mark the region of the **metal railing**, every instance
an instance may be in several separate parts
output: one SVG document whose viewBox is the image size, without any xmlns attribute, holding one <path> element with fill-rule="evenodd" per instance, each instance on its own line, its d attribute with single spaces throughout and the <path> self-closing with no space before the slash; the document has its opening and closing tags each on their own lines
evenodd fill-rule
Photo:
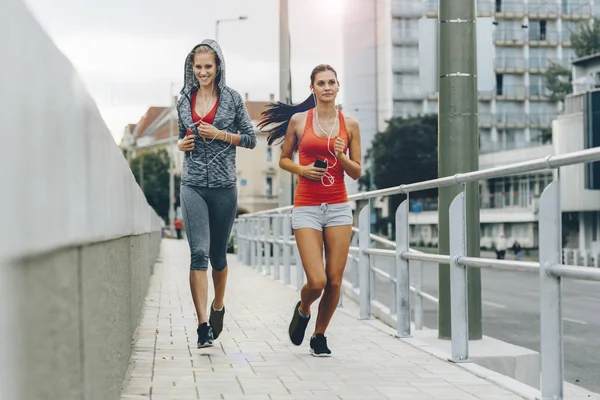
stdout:
<svg viewBox="0 0 600 400">
<path fill-rule="evenodd" d="M 411 292 L 415 292 L 415 329 L 422 328 L 422 299 L 438 300 L 422 291 L 422 268 L 417 268 L 417 279 L 413 287 L 410 282 L 409 263 L 450 264 L 451 316 L 451 360 L 455 362 L 469 362 L 466 267 L 522 272 L 540 274 L 541 399 L 564 399 L 564 370 L 561 279 L 565 278 L 600 281 L 600 270 L 595 268 L 563 265 L 561 239 L 561 217 L 559 183 L 555 181 L 548 185 L 541 196 L 539 207 L 539 262 L 508 261 L 469 257 L 466 251 L 466 183 L 590 162 L 600 161 L 600 147 L 576 152 L 546 157 L 529 161 L 405 185 L 355 194 L 349 197 L 349 201 L 374 199 L 385 196 L 403 194 L 407 196 L 395 212 L 396 240 L 392 242 L 371 234 L 370 206 L 364 204 L 358 213 L 358 242 L 350 247 L 349 262 L 357 262 L 358 268 L 354 272 L 358 286 L 359 318 L 371 319 L 371 309 L 374 302 L 374 280 L 376 275 L 390 283 L 393 300 L 388 308 L 390 315 L 395 314 L 397 337 L 409 337 L 411 333 Z M 235 227 L 239 259 L 245 264 L 260 268 L 262 272 L 279 280 L 281 264 L 283 268 L 283 282 L 290 285 L 292 256 L 296 265 L 296 284 L 299 291 L 304 281 L 304 273 L 296 243 L 292 236 L 290 218 L 292 206 L 288 206 L 240 216 Z M 412 192 L 461 184 L 462 189 L 452 202 L 449 209 L 450 255 L 420 253 L 409 248 L 409 197 Z M 372 265 L 372 256 L 388 257 L 395 259 L 395 268 L 391 274 Z M 374 241 L 393 248 L 393 250 L 372 247 Z"/>
</svg>

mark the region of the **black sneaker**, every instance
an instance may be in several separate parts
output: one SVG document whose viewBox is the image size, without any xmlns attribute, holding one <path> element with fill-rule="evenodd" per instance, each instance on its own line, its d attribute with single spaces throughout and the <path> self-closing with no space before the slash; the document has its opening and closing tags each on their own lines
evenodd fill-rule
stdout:
<svg viewBox="0 0 600 400">
<path fill-rule="evenodd" d="M 311 349 L 310 351 L 313 356 L 318 357 L 331 357 L 331 352 L 327 345 L 327 339 L 323 334 L 319 333 L 312 337 L 311 336 L 310 345 Z"/>
<path fill-rule="evenodd" d="M 211 305 L 211 311 L 209 319 L 209 323 L 213 330 L 214 339 L 218 338 L 223 329 L 223 325 L 225 310 L 225 306 L 220 311 L 214 310 L 214 299 Z"/>
<path fill-rule="evenodd" d="M 214 340 L 212 327 L 210 327 L 206 322 L 198 326 L 197 331 L 198 336 L 198 340 L 197 344 L 198 348 L 213 347 L 213 340 Z"/>
<path fill-rule="evenodd" d="M 291 340 L 294 345 L 298 346 L 302 344 L 304 337 L 306 328 L 310 319 L 310 315 L 306 317 L 300 315 L 299 309 L 301 302 L 299 301 L 295 307 L 294 312 L 289 328 L 289 335 Z"/>
</svg>

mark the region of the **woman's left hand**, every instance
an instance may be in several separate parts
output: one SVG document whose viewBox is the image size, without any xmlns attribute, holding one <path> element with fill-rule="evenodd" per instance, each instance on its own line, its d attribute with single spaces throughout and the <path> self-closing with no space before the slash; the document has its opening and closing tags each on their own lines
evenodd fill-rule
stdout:
<svg viewBox="0 0 600 400">
<path fill-rule="evenodd" d="M 207 123 L 201 122 L 198 126 L 198 131 L 201 138 L 205 141 L 211 141 L 214 139 L 223 140 L 220 134 L 220 131 L 212 125 Z"/>
<path fill-rule="evenodd" d="M 334 145 L 334 149 L 335 155 L 338 159 L 344 154 L 346 145 L 343 139 L 342 139 L 338 136 L 335 140 Z"/>
</svg>

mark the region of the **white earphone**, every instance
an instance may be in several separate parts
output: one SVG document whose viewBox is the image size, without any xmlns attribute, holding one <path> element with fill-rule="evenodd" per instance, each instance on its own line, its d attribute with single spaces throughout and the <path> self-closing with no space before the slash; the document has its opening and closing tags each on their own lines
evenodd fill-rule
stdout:
<svg viewBox="0 0 600 400">
<path fill-rule="evenodd" d="M 334 157 L 335 161 L 331 168 L 335 167 L 337 164 L 337 158 L 330 148 L 330 144 L 331 136 L 335 127 L 338 123 L 339 119 L 339 112 L 336 108 L 336 117 L 331 129 L 329 133 L 324 130 L 321 126 L 319 122 L 318 112 L 317 105 L 317 99 L 314 93 L 314 89 L 311 88 L 315 102 L 315 112 L 317 124 L 322 132 L 326 134 L 328 139 L 327 146 L 328 152 Z M 334 178 L 329 172 L 325 171 L 324 175 L 321 179 L 322 185 L 328 187 L 333 186 L 335 182 Z M 327 185 L 324 181 L 325 178 L 329 183 Z M 328 165 L 328 161 L 326 158 L 325 161 Z M 326 169 L 330 168 L 329 164 Z"/>
<path fill-rule="evenodd" d="M 200 161 L 196 161 L 193 156 L 193 150 L 189 152 L 189 157 L 192 162 L 199 165 L 206 167 L 210 165 L 219 155 L 229 149 L 232 145 L 233 138 L 232 137 L 227 147 L 217 153 L 208 163 L 204 163 Z M 204 101 L 205 110 L 204 114 L 198 122 L 194 122 L 192 126 L 196 126 L 203 122 L 203 118 L 207 116 L 209 111 L 208 108 L 207 103 L 201 88 L 199 88 Z M 209 142 L 204 142 L 209 144 L 213 142 L 221 131 L 218 131 Z M 214 88 L 214 79 L 211 85 L 211 90 L 210 94 L 212 95 Z M 225 131 L 226 135 L 225 138 L 225 142 L 227 142 L 227 137 L 230 135 L 229 132 Z M 219 72 L 217 74 L 220 72 L 220 66 L 218 69 Z M 194 107 L 193 103 L 191 107 Z M 190 129 L 191 131 L 191 127 L 187 127 Z"/>
</svg>

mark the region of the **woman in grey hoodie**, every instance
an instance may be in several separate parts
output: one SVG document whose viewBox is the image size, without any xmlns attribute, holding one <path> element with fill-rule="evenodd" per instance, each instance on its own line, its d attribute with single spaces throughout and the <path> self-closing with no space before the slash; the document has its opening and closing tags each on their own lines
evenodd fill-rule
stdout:
<svg viewBox="0 0 600 400">
<path fill-rule="evenodd" d="M 225 310 L 224 299 L 227 275 L 226 249 L 237 209 L 236 146 L 253 149 L 256 144 L 254 128 L 240 94 L 226 85 L 225 72 L 225 63 L 221 49 L 216 41 L 206 40 L 193 48 L 185 60 L 184 86 L 181 91 L 177 106 L 179 121 L 179 132 L 178 149 L 185 152 L 183 165 L 180 196 L 185 229 L 191 251 L 190 276 L 190 285 L 198 319 L 198 348 L 211 346 L 222 330 Z M 215 297 L 211 305 L 210 317 L 207 319 L 208 285 L 207 271 L 209 259 L 212 266 Z"/>
</svg>

